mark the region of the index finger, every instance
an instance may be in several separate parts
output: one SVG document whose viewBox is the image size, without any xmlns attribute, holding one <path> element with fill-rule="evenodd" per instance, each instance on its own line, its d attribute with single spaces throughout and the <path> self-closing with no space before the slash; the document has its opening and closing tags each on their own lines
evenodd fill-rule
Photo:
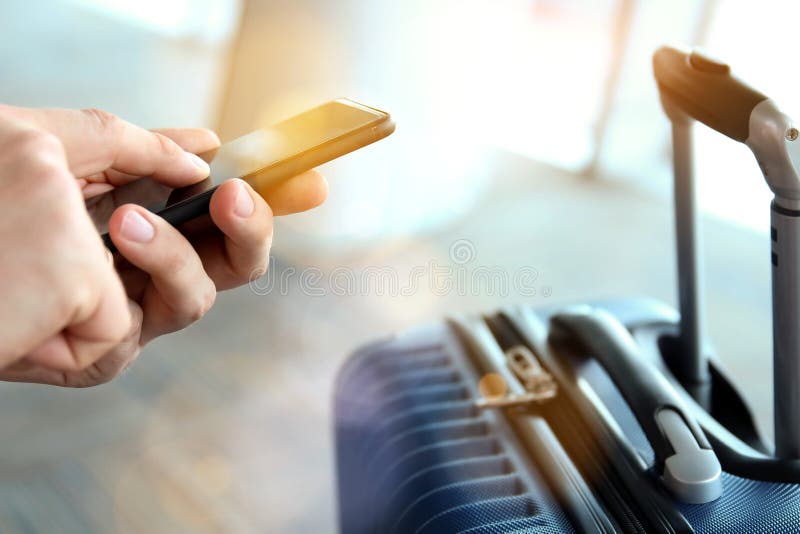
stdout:
<svg viewBox="0 0 800 534">
<path fill-rule="evenodd" d="M 184 150 L 198 155 L 207 162 L 210 162 L 216 148 L 220 147 L 220 141 L 218 137 L 213 131 L 203 128 L 163 128 L 150 130 L 165 136 L 173 141 Z M 81 185 L 85 199 L 95 197 L 113 189 L 115 184 L 126 184 L 141 177 L 111 169 L 95 174 L 81 177 Z M 130 202 L 140 203 L 139 201 L 131 200 Z"/>
<path fill-rule="evenodd" d="M 76 110 L 64 109 L 39 109 L 5 108 L 10 112 L 57 136 L 65 147 L 71 172 L 80 178 L 112 169 L 120 172 L 108 175 L 112 186 L 122 185 L 126 180 L 125 176 L 149 176 L 166 185 L 177 187 L 188 185 L 201 180 L 209 175 L 209 165 L 196 155 L 184 150 L 175 142 L 159 132 L 152 132 L 134 125 L 110 113 L 95 109 Z"/>
</svg>

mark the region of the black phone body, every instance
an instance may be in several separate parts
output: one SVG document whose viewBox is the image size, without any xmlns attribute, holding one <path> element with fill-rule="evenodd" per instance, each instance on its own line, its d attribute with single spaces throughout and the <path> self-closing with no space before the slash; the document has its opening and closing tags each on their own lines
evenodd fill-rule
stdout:
<svg viewBox="0 0 800 534">
<path fill-rule="evenodd" d="M 240 178 L 246 181 L 257 191 L 262 191 L 287 179 L 387 137 L 395 130 L 395 124 L 388 113 L 347 99 L 338 99 L 321 105 L 269 127 L 255 131 L 224 144 L 211 153 L 200 155 L 210 161 L 211 175 L 197 184 L 169 191 L 162 200 L 145 206 L 176 227 L 208 213 L 210 199 L 217 187 L 230 178 Z M 111 251 L 115 249 L 107 233 L 102 238 Z"/>
</svg>

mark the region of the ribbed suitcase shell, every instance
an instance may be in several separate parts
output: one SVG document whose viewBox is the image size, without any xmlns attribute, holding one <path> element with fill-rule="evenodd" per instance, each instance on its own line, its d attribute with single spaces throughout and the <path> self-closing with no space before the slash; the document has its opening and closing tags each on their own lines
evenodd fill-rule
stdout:
<svg viewBox="0 0 800 534">
<path fill-rule="evenodd" d="M 476 382 L 444 325 L 417 330 L 408 337 L 397 338 L 362 349 L 351 358 L 339 375 L 335 402 L 337 454 L 341 531 L 348 533 L 464 532 L 477 533 L 538 532 L 547 533 L 573 532 L 569 522 L 541 482 L 536 470 L 513 446 L 514 436 L 494 413 L 479 413 L 473 406 Z"/>
</svg>

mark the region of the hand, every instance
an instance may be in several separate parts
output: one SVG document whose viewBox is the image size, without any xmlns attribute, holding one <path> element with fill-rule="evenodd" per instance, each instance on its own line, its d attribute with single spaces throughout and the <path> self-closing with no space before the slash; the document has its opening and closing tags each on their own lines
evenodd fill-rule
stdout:
<svg viewBox="0 0 800 534">
<path fill-rule="evenodd" d="M 36 199 L 34 209 L 0 189 L 0 206 L 13 202 L 35 215 L 26 219 L 28 233 L 42 233 L 40 206 L 57 205 L 61 218 L 69 214 L 78 228 L 51 223 L 52 238 L 37 249 L 29 245 L 38 241 L 31 235 L 14 237 L 18 225 L 25 224 L 22 215 L 4 219 L 0 239 L 25 255 L 21 262 L 18 253 L 0 260 L 3 281 L 16 288 L 15 298 L 0 304 L 0 318 L 10 331 L 22 323 L 25 341 L 0 354 L 0 379 L 86 387 L 108 381 L 128 366 L 147 342 L 160 335 L 180 329 L 199 319 L 212 306 L 217 291 L 248 283 L 253 272 L 266 270 L 272 234 L 272 216 L 303 211 L 323 202 L 328 187 L 319 173 L 311 171 L 264 192 L 267 202 L 242 181 L 233 179 L 219 188 L 211 199 L 210 217 L 185 228 L 186 238 L 157 216 L 134 204 L 118 207 L 110 220 L 110 234 L 119 251 L 116 277 L 82 202 L 80 191 L 88 197 L 146 176 L 171 187 L 191 184 L 207 176 L 208 168 L 189 154 L 214 149 L 219 143 L 214 133 L 199 129 L 165 130 L 149 133 L 102 112 L 0 108 L 0 120 L 21 124 L 36 132 L 62 151 L 58 184 L 73 193 L 67 206 L 60 206 L 65 193 L 43 180 L 26 180 L 25 192 L 44 194 L 28 182 L 45 184 L 54 190 L 47 202 Z M 72 315 L 37 304 L 27 314 L 12 313 L 22 303 L 30 303 L 37 287 L 46 287 L 63 275 L 58 258 L 70 254 L 84 261 L 86 291 L 106 304 L 90 323 L 103 341 L 93 352 L 69 350 L 76 346 L 64 342 L 60 351 L 47 348 L 53 345 L 39 326 L 37 315 L 51 314 L 49 330 L 62 337 L 74 331 Z M 9 152 L 0 136 L 0 185 L 4 176 L 31 175 L 23 163 L 4 172 L 3 156 Z M 54 264 L 31 284 L 19 284 L 31 263 Z M 72 284 L 63 284 L 64 300 L 70 301 Z M 28 150 L 33 156 L 39 153 L 38 145 Z M 20 266 L 15 272 L 6 263 Z M 94 282 L 110 279 L 104 286 Z M 85 313 L 74 317 L 85 320 Z"/>
</svg>

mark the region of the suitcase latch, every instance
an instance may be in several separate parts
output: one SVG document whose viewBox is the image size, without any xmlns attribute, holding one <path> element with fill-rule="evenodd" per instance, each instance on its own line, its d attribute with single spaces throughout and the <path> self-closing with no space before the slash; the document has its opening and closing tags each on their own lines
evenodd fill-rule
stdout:
<svg viewBox="0 0 800 534">
<path fill-rule="evenodd" d="M 479 385 L 482 397 L 475 402 L 476 407 L 480 409 L 517 407 L 535 403 L 540 403 L 555 397 L 557 393 L 557 384 L 551 375 L 546 371 L 533 353 L 526 346 L 518 345 L 508 349 L 505 353 L 507 367 L 524 388 L 524 392 L 508 392 L 508 385 L 502 375 L 498 373 L 491 373 L 483 377 Z"/>
</svg>

